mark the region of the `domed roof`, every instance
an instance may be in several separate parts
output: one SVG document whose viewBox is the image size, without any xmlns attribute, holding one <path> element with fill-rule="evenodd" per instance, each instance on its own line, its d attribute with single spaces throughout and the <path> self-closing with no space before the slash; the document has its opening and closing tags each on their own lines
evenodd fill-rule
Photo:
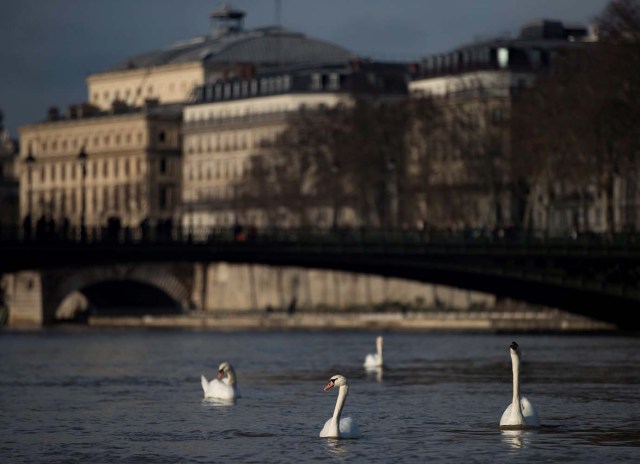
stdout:
<svg viewBox="0 0 640 464">
<path fill-rule="evenodd" d="M 223 63 L 252 63 L 258 67 L 280 65 L 311 63 L 348 62 L 355 54 L 343 47 L 324 41 L 307 37 L 306 35 L 275 26 L 246 30 L 229 30 L 222 34 L 216 33 L 210 36 L 202 36 L 190 40 L 178 42 L 164 49 L 139 55 L 125 60 L 107 69 L 106 72 L 110 72 L 198 61 L 208 64 Z"/>
</svg>

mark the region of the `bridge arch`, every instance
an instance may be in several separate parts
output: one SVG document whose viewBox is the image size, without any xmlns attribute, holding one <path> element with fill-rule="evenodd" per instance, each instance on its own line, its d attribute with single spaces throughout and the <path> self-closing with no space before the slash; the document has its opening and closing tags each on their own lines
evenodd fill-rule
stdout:
<svg viewBox="0 0 640 464">
<path fill-rule="evenodd" d="M 191 288 L 177 274 L 171 265 L 138 265 L 118 265 L 82 268 L 64 271 L 56 271 L 51 275 L 47 276 L 49 291 L 48 301 L 46 305 L 44 319 L 54 321 L 64 315 L 68 317 L 73 310 L 73 306 L 79 307 L 94 304 L 96 297 L 104 297 L 110 293 L 115 296 L 112 300 L 121 307 L 126 301 L 126 292 L 130 295 L 131 306 L 140 305 L 141 301 L 135 297 L 135 291 L 140 290 L 153 297 L 159 302 L 164 302 L 166 307 L 173 306 L 176 310 L 188 307 L 191 296 Z"/>
</svg>

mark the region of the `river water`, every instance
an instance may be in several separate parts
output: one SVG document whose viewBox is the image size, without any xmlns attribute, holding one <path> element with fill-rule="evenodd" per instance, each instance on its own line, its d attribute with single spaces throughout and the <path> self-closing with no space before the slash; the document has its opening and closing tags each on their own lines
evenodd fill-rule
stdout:
<svg viewBox="0 0 640 464">
<path fill-rule="evenodd" d="M 48 330 L 30 333 L 1 332 L 0 395 L 0 463 L 85 463 L 342 462 L 461 462 L 468 463 L 569 462 L 592 463 L 640 462 L 640 338 L 623 336 L 436 334 L 386 333 L 384 346 L 385 370 L 368 374 L 362 366 L 366 353 L 375 351 L 375 333 L 224 333 L 191 331 L 95 330 L 94 328 Z M 536 406 L 543 426 L 538 430 L 501 432 L 498 420 L 511 399 L 511 365 L 508 345 L 515 339 L 522 350 L 521 392 Z M 321 428 L 333 412 L 337 390 L 321 391 L 330 377 L 338 372 L 349 378 L 350 390 L 343 415 L 355 418 L 363 435 L 359 440 L 330 440 L 317 437 Z M 229 361 L 235 367 L 242 396 L 233 405 L 203 401 L 199 375 L 213 378 L 221 361 Z"/>
</svg>

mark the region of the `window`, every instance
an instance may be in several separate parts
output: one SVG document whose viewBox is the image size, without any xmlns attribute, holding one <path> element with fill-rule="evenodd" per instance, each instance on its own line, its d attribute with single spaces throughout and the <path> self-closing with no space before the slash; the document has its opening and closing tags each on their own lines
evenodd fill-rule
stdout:
<svg viewBox="0 0 640 464">
<path fill-rule="evenodd" d="M 167 162 L 166 158 L 162 158 L 160 159 L 159 168 L 159 172 L 162 174 L 166 174 L 167 172 Z"/>
<path fill-rule="evenodd" d="M 329 84 L 329 88 L 332 90 L 338 90 L 340 86 L 339 75 L 340 74 L 335 73 L 331 73 L 330 75 Z"/>
<path fill-rule="evenodd" d="M 321 90 L 322 86 L 321 74 L 315 73 L 311 76 L 311 90 Z"/>
<path fill-rule="evenodd" d="M 502 122 L 502 109 L 498 107 L 497 108 L 493 108 L 491 112 L 491 121 L 495 124 Z"/>
<path fill-rule="evenodd" d="M 539 68 L 541 63 L 541 51 L 539 50 L 533 49 L 528 52 L 529 61 L 531 66 L 535 69 Z"/>
<path fill-rule="evenodd" d="M 158 205 L 160 210 L 165 210 L 168 208 L 169 204 L 169 192 L 167 187 L 160 187 L 159 190 L 159 194 Z"/>
<path fill-rule="evenodd" d="M 508 67 L 509 63 L 509 50 L 506 48 L 500 48 L 499 47 L 497 56 L 498 58 L 498 64 L 499 68 L 503 69 Z"/>
</svg>

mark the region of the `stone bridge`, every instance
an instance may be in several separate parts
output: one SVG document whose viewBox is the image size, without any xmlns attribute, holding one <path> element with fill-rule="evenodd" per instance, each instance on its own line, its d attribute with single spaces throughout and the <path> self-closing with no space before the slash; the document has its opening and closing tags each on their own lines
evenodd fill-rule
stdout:
<svg viewBox="0 0 640 464">
<path fill-rule="evenodd" d="M 75 268 L 58 268 L 39 271 L 35 270 L 20 271 L 8 274 L 4 278 L 5 299 L 9 310 L 9 325 L 48 325 L 57 320 L 76 316 L 87 309 L 90 300 L 107 300 L 112 306 L 117 302 L 143 307 L 152 304 L 158 309 L 177 312 L 188 308 L 192 303 L 195 265 L 188 263 L 156 263 L 152 264 L 137 263 Z M 127 293 L 126 300 L 118 299 L 118 293 Z M 140 293 L 138 297 L 131 297 L 136 293 Z M 146 297 L 149 301 L 145 302 L 141 298 Z"/>
<path fill-rule="evenodd" d="M 242 238 L 211 232 L 196 239 L 181 232 L 158 238 L 127 236 L 91 241 L 58 240 L 40 241 L 10 240 L 0 242 L 0 272 L 5 273 L 5 290 L 14 322 L 23 319 L 45 324 L 50 322 L 69 293 L 79 291 L 96 296 L 101 292 L 118 292 L 116 284 L 105 286 L 99 282 L 133 282 L 162 294 L 176 308 L 198 307 L 206 309 L 211 283 L 209 270 L 212 263 L 228 263 L 245 266 L 248 270 L 237 278 L 243 281 L 263 281 L 263 293 L 284 285 L 282 278 L 257 278 L 251 266 L 267 266 L 277 269 L 292 268 L 316 269 L 441 285 L 558 308 L 634 330 L 640 328 L 637 310 L 640 305 L 640 235 L 598 237 L 582 240 L 515 237 L 505 240 L 459 237 L 429 237 L 401 234 L 370 234 L 286 230 L 266 232 Z M 282 291 L 278 297 L 280 306 L 296 296 L 293 290 Z M 264 307 L 256 295 L 249 295 L 253 310 Z M 311 289 L 306 292 L 309 299 L 318 299 Z M 257 286 L 252 284 L 245 293 L 255 293 Z"/>
</svg>

